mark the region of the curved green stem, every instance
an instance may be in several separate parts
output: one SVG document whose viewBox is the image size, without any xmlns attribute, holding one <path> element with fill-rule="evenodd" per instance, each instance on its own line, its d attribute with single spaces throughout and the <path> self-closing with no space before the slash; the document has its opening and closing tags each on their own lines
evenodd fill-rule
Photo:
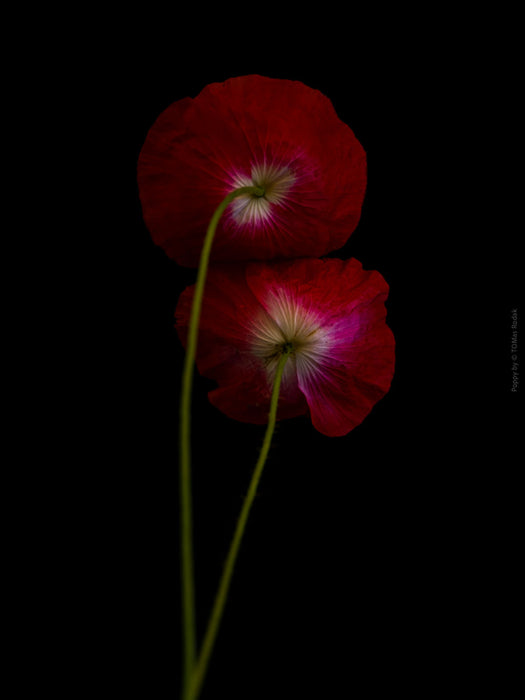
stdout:
<svg viewBox="0 0 525 700">
<path fill-rule="evenodd" d="M 277 366 L 271 398 L 268 424 L 260 454 L 243 505 L 226 560 L 201 650 L 194 672 L 189 693 L 186 700 L 196 700 L 200 692 L 219 627 L 226 601 L 235 563 L 246 525 L 251 506 L 255 497 L 258 485 L 266 460 L 270 446 L 275 426 L 281 380 L 285 364 L 292 349 L 286 349 L 281 356 Z"/>
<path fill-rule="evenodd" d="M 195 660 L 196 650 L 194 586 L 191 518 L 191 480 L 190 475 L 191 453 L 190 439 L 191 425 L 191 398 L 199 322 L 205 283 L 213 240 L 218 223 L 227 206 L 237 197 L 244 194 L 263 196 L 265 191 L 256 186 L 245 186 L 237 189 L 228 194 L 216 209 L 209 224 L 201 253 L 188 330 L 187 344 L 182 379 L 180 407 L 180 492 L 182 603 L 183 649 L 183 697 L 185 697 Z"/>
</svg>

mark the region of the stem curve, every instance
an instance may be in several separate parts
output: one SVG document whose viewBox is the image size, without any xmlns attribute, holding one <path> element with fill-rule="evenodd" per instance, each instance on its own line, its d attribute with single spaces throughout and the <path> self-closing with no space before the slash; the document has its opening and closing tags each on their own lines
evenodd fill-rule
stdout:
<svg viewBox="0 0 525 700">
<path fill-rule="evenodd" d="M 235 189 L 224 198 L 215 211 L 208 226 L 201 253 L 188 329 L 187 343 L 182 376 L 180 407 L 179 443 L 180 457 L 180 502 L 182 606 L 183 648 L 183 697 L 186 697 L 195 660 L 196 650 L 194 583 L 192 535 L 191 480 L 191 446 L 190 442 L 191 424 L 191 398 L 199 322 L 206 278 L 212 245 L 218 223 L 226 208 L 236 197 L 246 194 L 250 194 L 260 197 L 264 195 L 264 190 L 257 186 L 246 186 Z"/>
</svg>

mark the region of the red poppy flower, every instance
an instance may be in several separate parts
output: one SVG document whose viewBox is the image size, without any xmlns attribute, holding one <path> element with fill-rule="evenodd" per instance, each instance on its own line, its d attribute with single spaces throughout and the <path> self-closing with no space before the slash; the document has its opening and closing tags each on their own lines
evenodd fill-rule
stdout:
<svg viewBox="0 0 525 700">
<path fill-rule="evenodd" d="M 206 229 L 215 209 L 227 194 L 238 187 L 254 185 L 264 188 L 265 196 L 243 195 L 230 204 L 217 229 L 211 259 L 218 261 L 261 260 L 309 256 L 317 257 L 339 248 L 346 242 L 359 220 L 366 184 L 366 154 L 351 129 L 339 119 L 330 100 L 318 91 L 299 82 L 250 75 L 208 85 L 195 99 L 186 98 L 171 105 L 158 118 L 148 133 L 138 160 L 138 184 L 144 219 L 155 243 L 180 264 L 192 267 L 197 266 Z"/>
<path fill-rule="evenodd" d="M 344 435 L 361 423 L 374 405 L 389 389 L 394 369 L 394 337 L 385 320 L 388 285 L 378 272 L 364 270 L 358 261 L 333 259 L 299 259 L 269 263 L 257 262 L 238 265 L 219 264 L 210 268 L 202 308 L 196 364 L 201 374 L 217 381 L 219 386 L 208 394 L 211 402 L 228 416 L 241 421 L 262 424 L 267 422 L 274 373 L 280 355 L 285 348 L 293 348 L 284 368 L 277 419 L 288 418 L 310 412 L 314 428 L 329 436 Z M 194 287 L 188 287 L 181 296 L 176 311 L 176 324 L 181 342 L 185 343 Z"/>
</svg>

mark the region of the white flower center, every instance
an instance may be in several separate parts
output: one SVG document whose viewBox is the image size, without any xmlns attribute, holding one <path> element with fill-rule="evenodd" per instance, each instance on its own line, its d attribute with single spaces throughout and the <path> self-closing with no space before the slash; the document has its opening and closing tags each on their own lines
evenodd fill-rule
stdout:
<svg viewBox="0 0 525 700">
<path fill-rule="evenodd" d="M 294 373 L 294 367 L 300 375 L 308 376 L 322 368 L 329 350 L 329 334 L 322 326 L 316 313 L 303 307 L 287 293 L 281 292 L 272 296 L 269 314 L 262 315 L 254 321 L 251 328 L 252 342 L 252 352 L 265 363 L 270 380 L 272 378 L 280 356 L 285 352 L 290 352 L 290 360 L 286 363 L 283 380 Z"/>
<path fill-rule="evenodd" d="M 236 198 L 232 204 L 233 217 L 238 224 L 258 224 L 271 218 L 272 212 L 272 207 L 282 205 L 290 188 L 295 180 L 294 174 L 287 168 L 265 163 L 261 165 L 253 165 L 250 176 L 243 174 L 236 174 L 233 179 L 233 187 L 256 186 L 261 187 L 264 191 L 264 196 L 250 195 L 242 195 Z"/>
</svg>

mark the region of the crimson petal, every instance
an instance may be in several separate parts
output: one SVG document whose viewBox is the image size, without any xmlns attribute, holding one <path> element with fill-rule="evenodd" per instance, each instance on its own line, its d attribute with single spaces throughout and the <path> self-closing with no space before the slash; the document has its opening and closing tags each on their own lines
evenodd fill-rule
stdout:
<svg viewBox="0 0 525 700">
<path fill-rule="evenodd" d="M 254 215 L 239 219 L 232 204 L 219 223 L 212 251 L 212 260 L 220 261 L 263 260 L 304 256 L 321 256 L 342 246 L 358 224 L 366 186 L 366 154 L 351 129 L 339 119 L 330 100 L 321 93 L 297 81 L 274 79 L 252 74 L 209 85 L 194 99 L 186 98 L 169 106 L 151 127 L 139 156 L 137 176 L 144 220 L 155 243 L 180 264 L 197 267 L 206 227 L 215 209 L 228 192 L 243 184 L 253 184 L 256 178 L 270 180 L 266 201 L 252 202 Z"/>
</svg>

